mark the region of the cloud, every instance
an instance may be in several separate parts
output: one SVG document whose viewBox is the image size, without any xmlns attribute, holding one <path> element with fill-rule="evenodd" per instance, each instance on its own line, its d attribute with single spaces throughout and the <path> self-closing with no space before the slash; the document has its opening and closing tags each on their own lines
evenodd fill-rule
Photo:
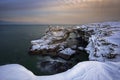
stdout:
<svg viewBox="0 0 120 80">
<path fill-rule="evenodd" d="M 45 5 L 46 5 L 48 0 L 1 0 L 0 3 L 0 10 L 6 11 L 4 10 L 23 10 L 35 8 L 44 6 Z"/>
<path fill-rule="evenodd" d="M 1 0 L 0 3 L 0 20 L 5 20 L 21 22 L 41 23 L 62 23 L 60 24 L 69 23 L 75 24 L 78 23 L 82 23 L 93 22 L 109 20 L 120 20 L 120 11 L 119 9 L 120 5 L 120 1 L 118 0 Z"/>
</svg>

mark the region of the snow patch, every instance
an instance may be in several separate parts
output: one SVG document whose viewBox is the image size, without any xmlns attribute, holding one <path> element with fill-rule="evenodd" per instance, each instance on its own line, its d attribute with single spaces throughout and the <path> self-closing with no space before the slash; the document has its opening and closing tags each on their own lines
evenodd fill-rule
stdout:
<svg viewBox="0 0 120 80">
<path fill-rule="evenodd" d="M 71 48 L 67 48 L 61 51 L 60 52 L 60 53 L 68 55 L 71 55 L 75 53 L 75 50 L 72 50 Z"/>
<path fill-rule="evenodd" d="M 102 63 L 104 62 L 90 61 L 86 61 L 88 62 L 81 62 L 79 63 L 71 69 L 68 70 L 68 71 L 54 75 L 46 76 L 36 76 L 31 72 L 22 66 L 17 64 L 13 64 L 9 65 L 0 66 L 0 79 L 3 80 L 119 80 L 120 78 L 120 62 L 106 62 Z"/>
</svg>

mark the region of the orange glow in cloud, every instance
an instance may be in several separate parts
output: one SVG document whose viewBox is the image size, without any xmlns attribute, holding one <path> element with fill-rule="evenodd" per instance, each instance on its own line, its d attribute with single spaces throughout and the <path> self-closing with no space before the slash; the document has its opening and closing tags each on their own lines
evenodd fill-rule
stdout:
<svg viewBox="0 0 120 80">
<path fill-rule="evenodd" d="M 21 14 L 19 14 L 20 11 L 15 14 L 16 15 L 18 15 L 18 17 L 14 17 L 14 14 L 12 18 L 6 18 L 8 17 L 3 18 L 3 20 L 7 20 L 11 21 L 22 22 L 39 23 L 46 24 L 77 24 L 82 23 L 97 22 L 101 21 L 116 20 L 120 20 L 120 11 L 119 9 L 120 5 L 120 1 L 118 0 L 51 0 L 53 2 L 49 2 L 51 1 L 49 0 L 44 0 L 47 1 L 42 3 L 46 4 L 41 6 L 38 2 L 39 5 L 36 7 L 28 9 L 22 11 L 23 15 L 21 17 Z M 27 15 L 24 15 L 25 13 L 25 11 Z"/>
</svg>

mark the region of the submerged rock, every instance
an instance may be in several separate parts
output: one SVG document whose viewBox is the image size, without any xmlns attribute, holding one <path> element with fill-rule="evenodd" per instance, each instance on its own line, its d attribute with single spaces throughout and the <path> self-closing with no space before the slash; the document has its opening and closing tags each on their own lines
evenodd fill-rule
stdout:
<svg viewBox="0 0 120 80">
<path fill-rule="evenodd" d="M 54 74 L 66 71 L 66 70 L 70 69 L 72 64 L 67 62 L 63 62 L 53 61 L 43 61 L 45 62 L 41 62 L 39 65 L 39 67 L 40 71 L 45 73 L 46 74 Z"/>
</svg>

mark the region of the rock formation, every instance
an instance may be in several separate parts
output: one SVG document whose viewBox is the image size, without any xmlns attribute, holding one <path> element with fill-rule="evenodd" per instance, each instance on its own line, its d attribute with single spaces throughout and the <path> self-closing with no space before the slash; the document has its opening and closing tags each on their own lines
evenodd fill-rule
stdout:
<svg viewBox="0 0 120 80">
<path fill-rule="evenodd" d="M 35 54 L 47 54 L 55 56 L 57 56 L 61 57 L 65 59 L 69 59 L 71 55 L 75 54 L 78 49 L 85 50 L 86 50 L 89 55 L 89 60 L 106 61 L 110 61 L 108 60 L 116 61 L 120 60 L 120 37 L 117 35 L 120 35 L 120 22 L 106 22 L 104 23 L 96 23 L 83 25 L 79 26 L 69 27 L 49 27 L 45 34 L 46 35 L 41 38 L 42 39 L 36 40 L 31 41 L 32 46 L 30 50 L 30 53 Z M 86 44 L 85 46 L 83 45 Z"/>
<path fill-rule="evenodd" d="M 39 40 L 35 40 L 31 41 L 32 47 L 30 50 L 30 53 L 35 54 L 48 54 L 53 56 L 57 56 L 61 57 L 65 59 L 69 59 L 71 55 L 75 54 L 76 52 L 77 44 L 78 40 L 75 38 L 77 38 L 77 34 L 75 32 L 73 28 L 56 27 L 48 27 L 50 28 L 46 31 L 45 36 L 44 36 L 40 39 Z"/>
<path fill-rule="evenodd" d="M 87 51 L 87 52 L 89 55 L 89 60 L 95 60 L 93 61 L 81 62 L 74 66 L 73 68 L 69 69 L 71 65 L 72 64 L 67 64 L 65 60 L 65 63 L 63 58 L 63 62 L 62 60 L 56 59 L 49 61 L 45 57 L 45 63 L 43 58 L 39 58 L 42 59 L 39 61 L 42 61 L 38 64 L 39 66 L 37 67 L 41 67 L 42 71 L 43 69 L 47 70 L 50 69 L 54 72 L 60 72 L 65 71 L 65 72 L 54 75 L 48 76 L 36 76 L 31 72 L 22 66 L 20 65 L 14 64 L 10 65 L 0 66 L 0 79 L 5 80 L 119 80 L 120 78 L 120 31 L 120 22 L 106 22 L 104 23 L 95 23 L 78 26 L 70 27 L 51 27 L 46 31 L 45 36 L 38 40 L 35 40 L 31 41 L 32 46 L 30 50 L 30 53 L 33 54 L 47 54 L 55 56 L 58 56 L 67 59 L 71 57 L 72 55 L 76 55 L 78 56 L 75 57 L 81 58 L 78 55 L 81 52 L 78 51 Z M 39 64 L 43 64 L 41 65 L 39 65 Z"/>
</svg>

